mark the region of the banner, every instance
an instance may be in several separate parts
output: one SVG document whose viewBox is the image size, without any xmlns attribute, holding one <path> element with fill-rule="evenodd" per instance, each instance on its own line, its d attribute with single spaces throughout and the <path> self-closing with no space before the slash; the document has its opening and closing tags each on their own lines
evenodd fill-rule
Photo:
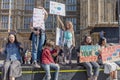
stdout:
<svg viewBox="0 0 120 80">
<path fill-rule="evenodd" d="M 60 3 L 52 1 L 50 1 L 50 14 L 54 14 L 58 15 L 65 16 L 65 4 Z"/>
<path fill-rule="evenodd" d="M 110 46 L 106 48 L 102 49 L 101 54 L 102 59 L 103 63 L 111 62 L 118 61 L 120 60 L 120 45 L 115 45 L 117 46 Z"/>
<path fill-rule="evenodd" d="M 45 14 L 43 9 L 34 8 L 33 15 L 33 27 L 41 28 L 41 29 L 45 30 L 45 25 L 44 20 Z"/>
<path fill-rule="evenodd" d="M 62 29 L 61 29 L 57 27 L 56 30 L 56 45 L 62 46 L 63 44 L 63 34 L 64 34 Z"/>
<path fill-rule="evenodd" d="M 100 48 L 100 46 L 96 45 L 84 45 L 80 47 L 80 62 L 96 62 L 98 59 L 98 53 L 99 55 L 98 51 Z"/>
</svg>

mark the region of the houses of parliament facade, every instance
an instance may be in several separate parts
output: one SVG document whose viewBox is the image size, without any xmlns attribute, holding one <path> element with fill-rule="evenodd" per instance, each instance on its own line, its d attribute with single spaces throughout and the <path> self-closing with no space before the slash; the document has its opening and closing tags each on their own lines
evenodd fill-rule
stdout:
<svg viewBox="0 0 120 80">
<path fill-rule="evenodd" d="M 96 44 L 98 42 L 99 38 L 99 33 L 100 31 L 104 31 L 106 36 L 107 37 L 109 42 L 117 42 L 118 40 L 118 38 L 117 38 L 119 34 L 117 33 L 112 32 L 112 30 L 117 31 L 118 29 L 118 0 L 52 0 L 50 1 L 54 1 L 66 4 L 66 16 L 62 16 L 60 17 L 64 20 L 62 21 L 72 21 L 74 27 L 76 42 L 76 44 L 78 47 L 80 43 L 85 35 L 90 34 L 94 38 L 93 42 Z M 48 12 L 49 13 L 49 4 L 50 0 L 4 0 L 0 0 L 0 40 L 0 47 L 3 47 L 5 42 L 8 40 L 6 39 L 9 31 L 16 31 L 17 33 L 17 37 L 19 37 L 20 42 L 22 42 L 25 48 L 32 48 L 30 47 L 31 45 L 29 40 L 30 32 L 30 27 L 29 27 L 32 15 L 33 15 L 33 8 L 34 8 L 40 5 L 44 7 Z M 47 38 L 49 38 L 53 40 L 55 40 L 55 30 L 57 26 L 56 17 L 56 15 L 49 14 L 48 16 L 48 18 L 45 24 L 46 24 L 46 30 Z M 7 24 L 9 23 L 10 25 Z M 114 35 L 112 34 L 114 33 Z"/>
</svg>

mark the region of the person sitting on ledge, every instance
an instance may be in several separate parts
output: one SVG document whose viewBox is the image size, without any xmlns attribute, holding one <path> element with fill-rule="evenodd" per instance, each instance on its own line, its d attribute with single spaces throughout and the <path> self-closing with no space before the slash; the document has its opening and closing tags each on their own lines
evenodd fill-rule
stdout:
<svg viewBox="0 0 120 80">
<path fill-rule="evenodd" d="M 82 62 L 84 63 L 80 63 L 87 69 L 87 72 L 88 80 L 97 80 L 99 73 L 99 69 L 100 67 L 98 63 L 96 62 Z M 81 45 L 92 45 L 92 41 L 91 36 L 87 35 L 88 36 L 85 36 L 84 40 Z M 79 49 L 76 51 L 79 52 L 78 57 L 79 58 L 81 53 L 80 52 L 80 46 Z M 78 62 L 79 64 L 79 61 Z M 93 70 L 93 68 L 94 68 L 94 69 Z"/>
<path fill-rule="evenodd" d="M 3 65 L 2 80 L 7 80 L 7 77 L 11 78 L 8 80 L 15 80 L 16 77 L 20 77 L 22 75 L 21 64 L 20 62 L 22 58 L 21 57 L 20 51 L 24 49 L 22 48 L 20 43 L 17 41 L 16 34 L 11 32 L 12 33 L 9 33 L 8 37 L 8 41 L 5 47 L 5 49 L 3 48 L 0 49 L 1 54 L 5 54 L 6 56 L 6 58 Z M 7 72 L 9 75 L 10 76 L 7 76 Z"/>
<path fill-rule="evenodd" d="M 55 73 L 54 80 L 58 80 L 59 70 L 59 65 L 58 64 L 54 62 L 51 51 L 53 50 L 54 42 L 50 40 L 47 40 L 45 44 L 45 46 L 43 50 L 41 60 L 42 58 L 42 66 L 46 73 L 45 78 L 44 76 L 45 80 L 50 80 L 51 78 L 50 72 L 50 68 L 52 68 L 56 70 Z"/>
<path fill-rule="evenodd" d="M 106 74 L 110 74 L 110 80 L 118 80 L 117 77 L 117 69 L 120 67 L 114 62 L 108 62 L 104 64 L 104 73 Z M 99 41 L 99 45 L 101 46 L 101 49 L 108 47 L 107 45 L 107 41 L 105 37 L 101 37 Z M 100 58 L 99 57 L 99 59 L 100 59 Z M 103 63 L 102 62 L 102 64 L 103 64 Z"/>
</svg>

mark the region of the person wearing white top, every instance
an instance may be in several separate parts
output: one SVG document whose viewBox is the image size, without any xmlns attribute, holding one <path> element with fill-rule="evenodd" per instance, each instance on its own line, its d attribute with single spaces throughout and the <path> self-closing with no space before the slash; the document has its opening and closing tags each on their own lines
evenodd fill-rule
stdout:
<svg viewBox="0 0 120 80">
<path fill-rule="evenodd" d="M 110 74 L 110 80 L 118 80 L 117 77 L 117 70 L 119 66 L 114 62 L 107 62 L 109 63 L 105 63 L 104 66 L 104 73 L 106 74 Z M 102 50 L 104 48 L 108 46 L 106 44 L 107 42 L 107 41 L 105 37 L 101 37 L 99 41 L 99 46 L 100 44 Z"/>
</svg>

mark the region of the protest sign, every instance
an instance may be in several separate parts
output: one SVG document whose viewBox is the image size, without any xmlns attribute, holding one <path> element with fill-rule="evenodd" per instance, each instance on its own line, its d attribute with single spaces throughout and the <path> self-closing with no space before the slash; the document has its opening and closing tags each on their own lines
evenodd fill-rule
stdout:
<svg viewBox="0 0 120 80">
<path fill-rule="evenodd" d="M 56 45 L 61 46 L 63 45 L 63 30 L 57 27 L 56 30 Z"/>
<path fill-rule="evenodd" d="M 110 46 L 101 50 L 101 55 L 103 64 L 104 63 L 110 62 L 119 61 L 120 59 L 120 45 L 115 45 L 117 46 Z"/>
<path fill-rule="evenodd" d="M 60 3 L 52 1 L 50 1 L 50 14 L 54 14 L 58 15 L 65 16 L 65 4 Z"/>
<path fill-rule="evenodd" d="M 100 47 L 97 45 L 82 45 L 80 48 L 80 62 L 96 62 L 98 59 L 98 53 L 99 55 L 98 50 Z"/>
<path fill-rule="evenodd" d="M 43 9 L 34 8 L 33 15 L 33 27 L 41 28 L 41 29 L 45 30 L 45 26 L 44 21 L 45 14 Z"/>
</svg>

